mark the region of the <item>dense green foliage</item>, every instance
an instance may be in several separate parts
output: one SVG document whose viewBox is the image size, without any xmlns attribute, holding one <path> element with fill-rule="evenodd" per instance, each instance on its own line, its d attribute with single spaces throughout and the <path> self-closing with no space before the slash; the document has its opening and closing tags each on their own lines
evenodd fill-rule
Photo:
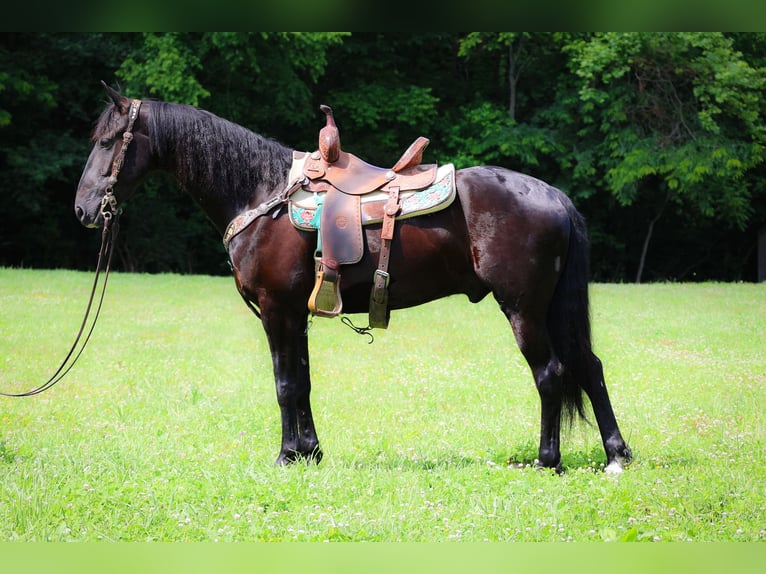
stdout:
<svg viewBox="0 0 766 574">
<path fill-rule="evenodd" d="M 453 162 L 459 167 L 487 163 L 500 164 L 544 179 L 568 192 L 590 223 L 594 279 L 613 281 L 634 280 L 756 279 L 756 233 L 766 222 L 764 91 L 766 80 L 766 34 L 753 33 L 208 33 L 0 34 L 0 264 L 14 266 L 87 268 L 93 265 L 96 233 L 80 228 L 71 211 L 74 190 L 89 150 L 89 130 L 105 102 L 100 79 L 134 96 L 195 104 L 298 149 L 314 149 L 322 119 L 319 103 L 333 105 L 346 147 L 372 163 L 390 164 L 418 134 L 431 138 L 426 161 Z M 227 273 L 225 252 L 205 219 L 171 181 L 151 179 L 124 213 L 119 265 L 129 270 Z"/>
<path fill-rule="evenodd" d="M 280 421 L 268 344 L 257 320 L 243 305 L 230 277 L 118 274 L 111 279 L 103 313 L 90 344 L 72 371 L 54 388 L 31 399 L 0 398 L 0 540 L 9 541 L 493 541 L 765 541 L 763 511 L 766 379 L 766 285 L 722 283 L 622 285 L 594 284 L 592 291 L 594 347 L 602 360 L 615 414 L 637 458 L 617 481 L 601 471 L 605 457 L 596 425 L 577 424 L 562 434 L 562 476 L 528 467 L 537 454 L 540 404 L 531 374 L 515 343 L 510 326 L 491 297 L 473 306 L 461 295 L 393 314 L 390 329 L 380 332 L 371 346 L 337 320 L 315 319 L 311 328 L 312 404 L 325 457 L 320 466 L 273 467 L 280 441 Z M 60 361 L 78 325 L 91 278 L 86 272 L 0 269 L 0 391 L 22 391 L 42 382 Z M 509 456 L 523 467 L 508 466 Z"/>
</svg>

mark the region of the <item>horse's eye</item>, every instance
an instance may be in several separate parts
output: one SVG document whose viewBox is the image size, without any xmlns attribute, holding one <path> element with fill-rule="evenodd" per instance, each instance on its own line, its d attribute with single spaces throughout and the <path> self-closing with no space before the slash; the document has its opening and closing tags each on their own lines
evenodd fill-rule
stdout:
<svg viewBox="0 0 766 574">
<path fill-rule="evenodd" d="M 100 147 L 107 149 L 112 146 L 112 139 L 110 138 L 102 138 L 99 142 Z"/>
</svg>

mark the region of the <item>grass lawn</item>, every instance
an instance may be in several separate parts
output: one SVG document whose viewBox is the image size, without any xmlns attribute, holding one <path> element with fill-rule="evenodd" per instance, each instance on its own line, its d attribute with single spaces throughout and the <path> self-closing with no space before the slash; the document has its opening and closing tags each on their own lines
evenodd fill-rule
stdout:
<svg viewBox="0 0 766 574">
<path fill-rule="evenodd" d="M 0 541 L 55 541 L 568 541 L 760 541 L 766 536 L 766 432 L 766 284 L 717 284 L 592 285 L 591 293 L 595 350 L 602 360 L 615 413 L 637 460 L 618 479 L 601 473 L 605 459 L 596 427 L 578 423 L 562 436 L 563 475 L 506 465 L 507 459 L 534 460 L 539 438 L 539 399 L 508 325 L 491 297 L 474 306 L 460 296 L 393 314 L 389 330 L 377 332 L 372 346 L 336 320 L 315 319 L 310 330 L 314 414 L 325 456 L 321 466 L 273 467 L 281 436 L 268 347 L 260 325 L 242 303 L 231 279 L 195 276 L 115 274 L 111 279 L 101 319 L 81 360 L 61 383 L 36 398 L 0 398 Z M 88 273 L 0 269 L 0 391 L 25 391 L 45 381 L 65 355 L 81 321 L 92 278 Z"/>
</svg>

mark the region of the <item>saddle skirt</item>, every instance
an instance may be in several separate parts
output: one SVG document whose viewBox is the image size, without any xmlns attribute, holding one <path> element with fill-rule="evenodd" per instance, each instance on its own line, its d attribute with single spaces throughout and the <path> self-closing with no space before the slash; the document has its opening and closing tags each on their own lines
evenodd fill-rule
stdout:
<svg viewBox="0 0 766 574">
<path fill-rule="evenodd" d="M 453 164 L 446 164 L 438 167 L 434 182 L 422 189 L 403 191 L 399 195 L 401 208 L 396 217 L 397 220 L 433 213 L 449 206 L 456 196 L 455 169 Z M 320 228 L 320 220 L 318 210 L 326 191 L 310 191 L 304 187 L 293 193 L 290 197 L 288 210 L 291 222 L 297 228 L 308 231 L 314 231 Z M 362 226 L 382 222 L 384 218 L 384 209 L 389 197 L 388 191 L 374 190 L 360 196 L 360 213 Z M 301 152 L 295 152 L 289 178 L 290 182 L 298 179 L 304 170 L 304 165 L 309 155 Z"/>
</svg>

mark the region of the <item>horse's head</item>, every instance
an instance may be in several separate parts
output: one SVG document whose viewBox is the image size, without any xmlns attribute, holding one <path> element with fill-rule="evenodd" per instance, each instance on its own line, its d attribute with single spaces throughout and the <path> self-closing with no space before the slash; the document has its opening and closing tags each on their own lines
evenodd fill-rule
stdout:
<svg viewBox="0 0 766 574">
<path fill-rule="evenodd" d="M 128 99 L 104 84 L 111 102 L 101 115 L 93 132 L 92 139 L 94 143 L 78 185 L 75 201 L 75 214 L 82 224 L 88 227 L 97 227 L 103 224 L 105 210 L 113 211 L 116 204 L 105 205 L 104 198 L 113 197 L 118 203 L 127 199 L 146 173 L 149 165 L 149 141 L 146 129 L 146 122 L 142 120 L 140 101 Z"/>
</svg>

